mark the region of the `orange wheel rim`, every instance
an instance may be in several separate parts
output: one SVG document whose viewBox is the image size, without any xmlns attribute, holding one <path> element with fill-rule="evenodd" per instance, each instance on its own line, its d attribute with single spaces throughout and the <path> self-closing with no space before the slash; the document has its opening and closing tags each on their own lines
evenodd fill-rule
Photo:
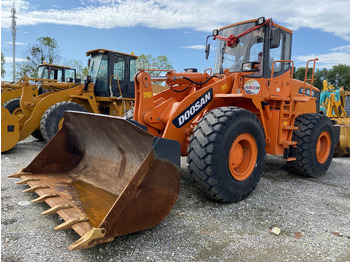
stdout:
<svg viewBox="0 0 350 262">
<path fill-rule="evenodd" d="M 231 175 L 237 180 L 240 181 L 246 180 L 250 176 L 254 169 L 256 164 L 257 158 L 257 152 L 258 154 L 257 145 L 255 139 L 251 135 L 247 133 L 243 133 L 236 138 L 233 142 L 230 149 L 228 163 Z"/>
<path fill-rule="evenodd" d="M 64 121 L 64 117 L 63 119 L 62 117 L 58 123 L 58 129 L 59 131 L 62 127 Z"/>
<path fill-rule="evenodd" d="M 320 135 L 317 142 L 316 147 L 316 157 L 319 163 L 323 164 L 324 163 L 325 163 L 329 156 L 331 147 L 331 138 L 329 133 L 325 131 L 323 131 Z"/>
</svg>

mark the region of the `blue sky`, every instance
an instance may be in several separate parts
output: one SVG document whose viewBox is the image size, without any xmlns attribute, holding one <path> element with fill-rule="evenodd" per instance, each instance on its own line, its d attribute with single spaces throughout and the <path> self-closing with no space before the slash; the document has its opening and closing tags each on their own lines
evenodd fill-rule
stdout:
<svg viewBox="0 0 350 262">
<path fill-rule="evenodd" d="M 292 57 L 297 67 L 304 66 L 307 60 L 316 57 L 320 59 L 317 64 L 318 68 L 330 68 L 334 65 L 340 63 L 350 65 L 350 0 L 291 0 L 287 1 L 267 0 L 263 1 L 259 0 L 182 0 L 178 1 L 170 0 L 60 0 L 15 0 L 17 15 L 16 62 L 23 61 L 29 45 L 34 45 L 38 37 L 47 36 L 56 39 L 59 45 L 60 59 L 59 63 L 63 64 L 70 59 L 75 59 L 87 64 L 86 51 L 98 48 L 104 48 L 126 53 L 149 54 L 155 57 L 159 55 L 166 55 L 177 72 L 189 67 L 194 67 L 202 71 L 213 66 L 214 53 L 213 49 L 207 62 L 204 57 L 204 48 L 206 36 L 214 29 L 226 25 L 263 16 L 267 18 L 272 17 L 274 21 L 293 30 L 293 44 Z M 1 0 L 1 50 L 6 58 L 5 69 L 7 73 L 3 80 L 12 80 L 12 37 L 10 27 L 10 12 L 13 0 Z"/>
</svg>

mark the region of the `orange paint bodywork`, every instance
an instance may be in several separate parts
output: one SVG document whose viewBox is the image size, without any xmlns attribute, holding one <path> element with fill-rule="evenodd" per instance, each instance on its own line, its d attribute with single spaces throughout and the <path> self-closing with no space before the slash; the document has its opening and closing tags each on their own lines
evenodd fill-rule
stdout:
<svg viewBox="0 0 350 262">
<path fill-rule="evenodd" d="M 250 73 L 230 73 L 226 70 L 224 74 L 215 76 L 210 79 L 208 73 L 176 73 L 172 71 L 167 74 L 167 83 L 169 89 L 154 95 L 151 89 L 152 83 L 150 75 L 146 72 L 140 72 L 135 77 L 135 99 L 134 120 L 145 126 L 151 134 L 169 139 L 177 140 L 181 145 L 181 154 L 186 155 L 190 136 L 194 127 L 204 114 L 215 108 L 226 106 L 234 106 L 246 109 L 254 113 L 260 121 L 264 129 L 266 140 L 266 152 L 270 154 L 279 155 L 283 154 L 285 149 L 290 147 L 296 147 L 296 142 L 292 141 L 292 133 L 296 128 L 293 123 L 298 115 L 308 113 L 316 113 L 316 98 L 310 94 L 320 91 L 306 82 L 300 81 L 292 78 L 293 73 L 292 69 L 277 77 L 268 79 L 248 77 Z M 249 94 L 246 89 L 250 82 L 260 87 Z M 198 84 L 206 81 L 206 84 Z M 192 83 L 189 79 L 197 83 Z"/>
</svg>

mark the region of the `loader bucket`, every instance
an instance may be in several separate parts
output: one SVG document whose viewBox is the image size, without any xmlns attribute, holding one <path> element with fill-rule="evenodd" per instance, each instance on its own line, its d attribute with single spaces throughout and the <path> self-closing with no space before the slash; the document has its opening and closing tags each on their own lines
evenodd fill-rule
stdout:
<svg viewBox="0 0 350 262">
<path fill-rule="evenodd" d="M 10 113 L 6 108 L 2 107 L 1 110 L 1 152 L 3 152 L 7 151 L 11 149 L 16 145 L 19 140 L 19 120 L 18 116 L 10 114 Z"/>
<path fill-rule="evenodd" d="M 51 208 L 42 214 L 50 214 L 56 213 L 64 219 L 64 223 L 55 227 L 56 230 L 71 228 L 82 237 L 67 248 L 71 250 L 88 248 L 104 242 L 112 241 L 115 237 L 147 229 L 155 226 L 165 218 L 172 208 L 178 196 L 180 184 L 180 144 L 176 141 L 155 137 L 139 127 L 121 118 L 78 112 L 66 112 L 63 126 L 38 155 L 28 166 L 10 177 L 19 177 L 23 180 L 16 183 L 27 184 L 31 187 L 24 192 L 35 192 L 40 196 L 31 202 L 38 202 L 45 201 Z"/>
<path fill-rule="evenodd" d="M 335 156 L 345 156 L 350 155 L 350 117 L 346 117 L 344 118 L 332 118 L 338 123 L 336 124 L 340 126 L 340 132 L 339 143 L 336 145 L 334 153 Z"/>
</svg>

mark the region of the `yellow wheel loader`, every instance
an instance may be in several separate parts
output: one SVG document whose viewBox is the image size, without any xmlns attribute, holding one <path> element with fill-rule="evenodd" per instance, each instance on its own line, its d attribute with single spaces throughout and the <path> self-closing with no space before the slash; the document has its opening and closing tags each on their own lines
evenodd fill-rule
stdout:
<svg viewBox="0 0 350 262">
<path fill-rule="evenodd" d="M 23 76 L 18 82 L 14 83 L 3 81 L 1 83 L 1 97 L 2 107 L 6 108 L 9 111 L 3 111 L 4 114 L 13 114 L 20 118 L 23 116 L 23 110 L 25 110 L 28 118 L 30 117 L 31 111 L 26 110 L 26 106 L 21 107 L 20 100 L 23 90 L 25 87 L 24 95 L 30 105 L 30 99 L 34 100 L 38 96 L 48 91 L 42 88 L 43 83 L 49 84 L 51 90 L 55 86 L 59 88 L 63 82 L 67 82 L 68 88 L 81 82 L 81 80 L 76 78 L 76 70 L 69 67 L 44 63 L 38 66 L 39 71 L 38 72 L 39 78 L 30 78 L 27 76 Z M 2 135 L 2 141 L 9 140 L 14 147 L 18 140 L 14 142 L 14 137 L 11 133 L 3 132 Z M 40 140 L 44 140 L 38 127 L 33 131 L 31 135 Z M 9 117 L 4 117 L 1 124 L 6 126 L 6 120 L 11 118 Z M 6 151 L 12 148 L 7 147 Z M 19 126 L 18 122 L 17 126 Z"/>
<path fill-rule="evenodd" d="M 20 98 L 22 91 L 22 87 L 23 83 L 29 81 L 31 86 L 32 86 L 33 96 L 37 96 L 43 92 L 42 87 L 41 89 L 40 85 L 42 81 L 61 82 L 71 82 L 78 83 L 82 81 L 76 78 L 76 70 L 69 67 L 44 63 L 38 66 L 38 78 L 29 78 L 25 76 L 15 83 L 4 81 L 1 82 L 1 103 L 3 107 L 6 107 L 6 102 L 13 99 Z"/>
<path fill-rule="evenodd" d="M 293 62 L 291 58 L 292 31 L 279 25 L 269 19 L 261 18 L 230 25 L 214 31 L 212 37 L 218 40 L 215 68 L 200 73 L 193 69 L 183 73 L 169 71 L 164 79 L 169 89 L 154 95 L 152 91 L 152 81 L 159 81 L 143 69 L 135 75 L 135 106 L 131 120 L 80 112 L 66 112 L 62 127 L 47 145 L 29 165 L 10 177 L 22 178 L 18 183 L 30 185 L 24 192 L 35 192 L 40 196 L 32 202 L 45 202 L 51 207 L 42 214 L 58 214 L 65 222 L 54 228 L 60 230 L 71 228 L 82 237 L 70 246 L 69 250 L 88 248 L 104 242 L 112 241 L 115 237 L 150 228 L 161 222 L 171 210 L 178 195 L 180 183 L 180 155 L 187 156 L 191 180 L 209 198 L 222 202 L 236 202 L 248 197 L 257 185 L 263 169 L 266 153 L 282 156 L 294 172 L 313 178 L 325 173 L 331 164 L 334 148 L 339 138 L 339 127 L 334 125 L 328 117 L 317 113 L 319 90 L 313 86 L 314 77 L 300 81 L 293 78 Z M 313 63 L 314 73 L 316 59 L 307 62 Z M 208 44 L 206 50 L 208 56 L 210 48 Z"/>
<path fill-rule="evenodd" d="M 42 88 L 49 91 L 38 96 L 35 96 L 35 91 L 28 81 L 22 82 L 22 93 L 20 101 L 16 100 L 20 105 L 21 115 L 18 123 L 20 132 L 18 141 L 12 141 L 12 145 L 26 138 L 30 135 L 39 131 L 43 138 L 48 142 L 62 126 L 64 111 L 70 110 L 104 114 L 116 116 L 123 116 L 125 112 L 131 109 L 134 103 L 134 75 L 136 71 L 135 62 L 138 56 L 102 49 L 96 49 L 87 52 L 86 55 L 90 56 L 89 63 L 90 70 L 88 79 L 85 84 L 80 83 L 56 81 L 43 79 L 40 85 Z M 44 75 L 50 78 L 66 77 L 65 72 L 61 75 L 59 71 L 53 69 L 49 70 L 42 70 Z M 2 133 L 2 141 L 14 139 L 10 131 Z M 9 125 L 2 121 L 3 126 Z"/>
<path fill-rule="evenodd" d="M 325 114 L 337 123 L 340 127 L 340 137 L 339 142 L 336 146 L 334 154 L 337 156 L 350 156 L 350 92 L 346 92 L 343 87 L 337 88 L 329 84 L 327 80 L 323 80 L 323 90 L 321 94 L 320 103 L 321 104 L 320 111 Z"/>
</svg>

